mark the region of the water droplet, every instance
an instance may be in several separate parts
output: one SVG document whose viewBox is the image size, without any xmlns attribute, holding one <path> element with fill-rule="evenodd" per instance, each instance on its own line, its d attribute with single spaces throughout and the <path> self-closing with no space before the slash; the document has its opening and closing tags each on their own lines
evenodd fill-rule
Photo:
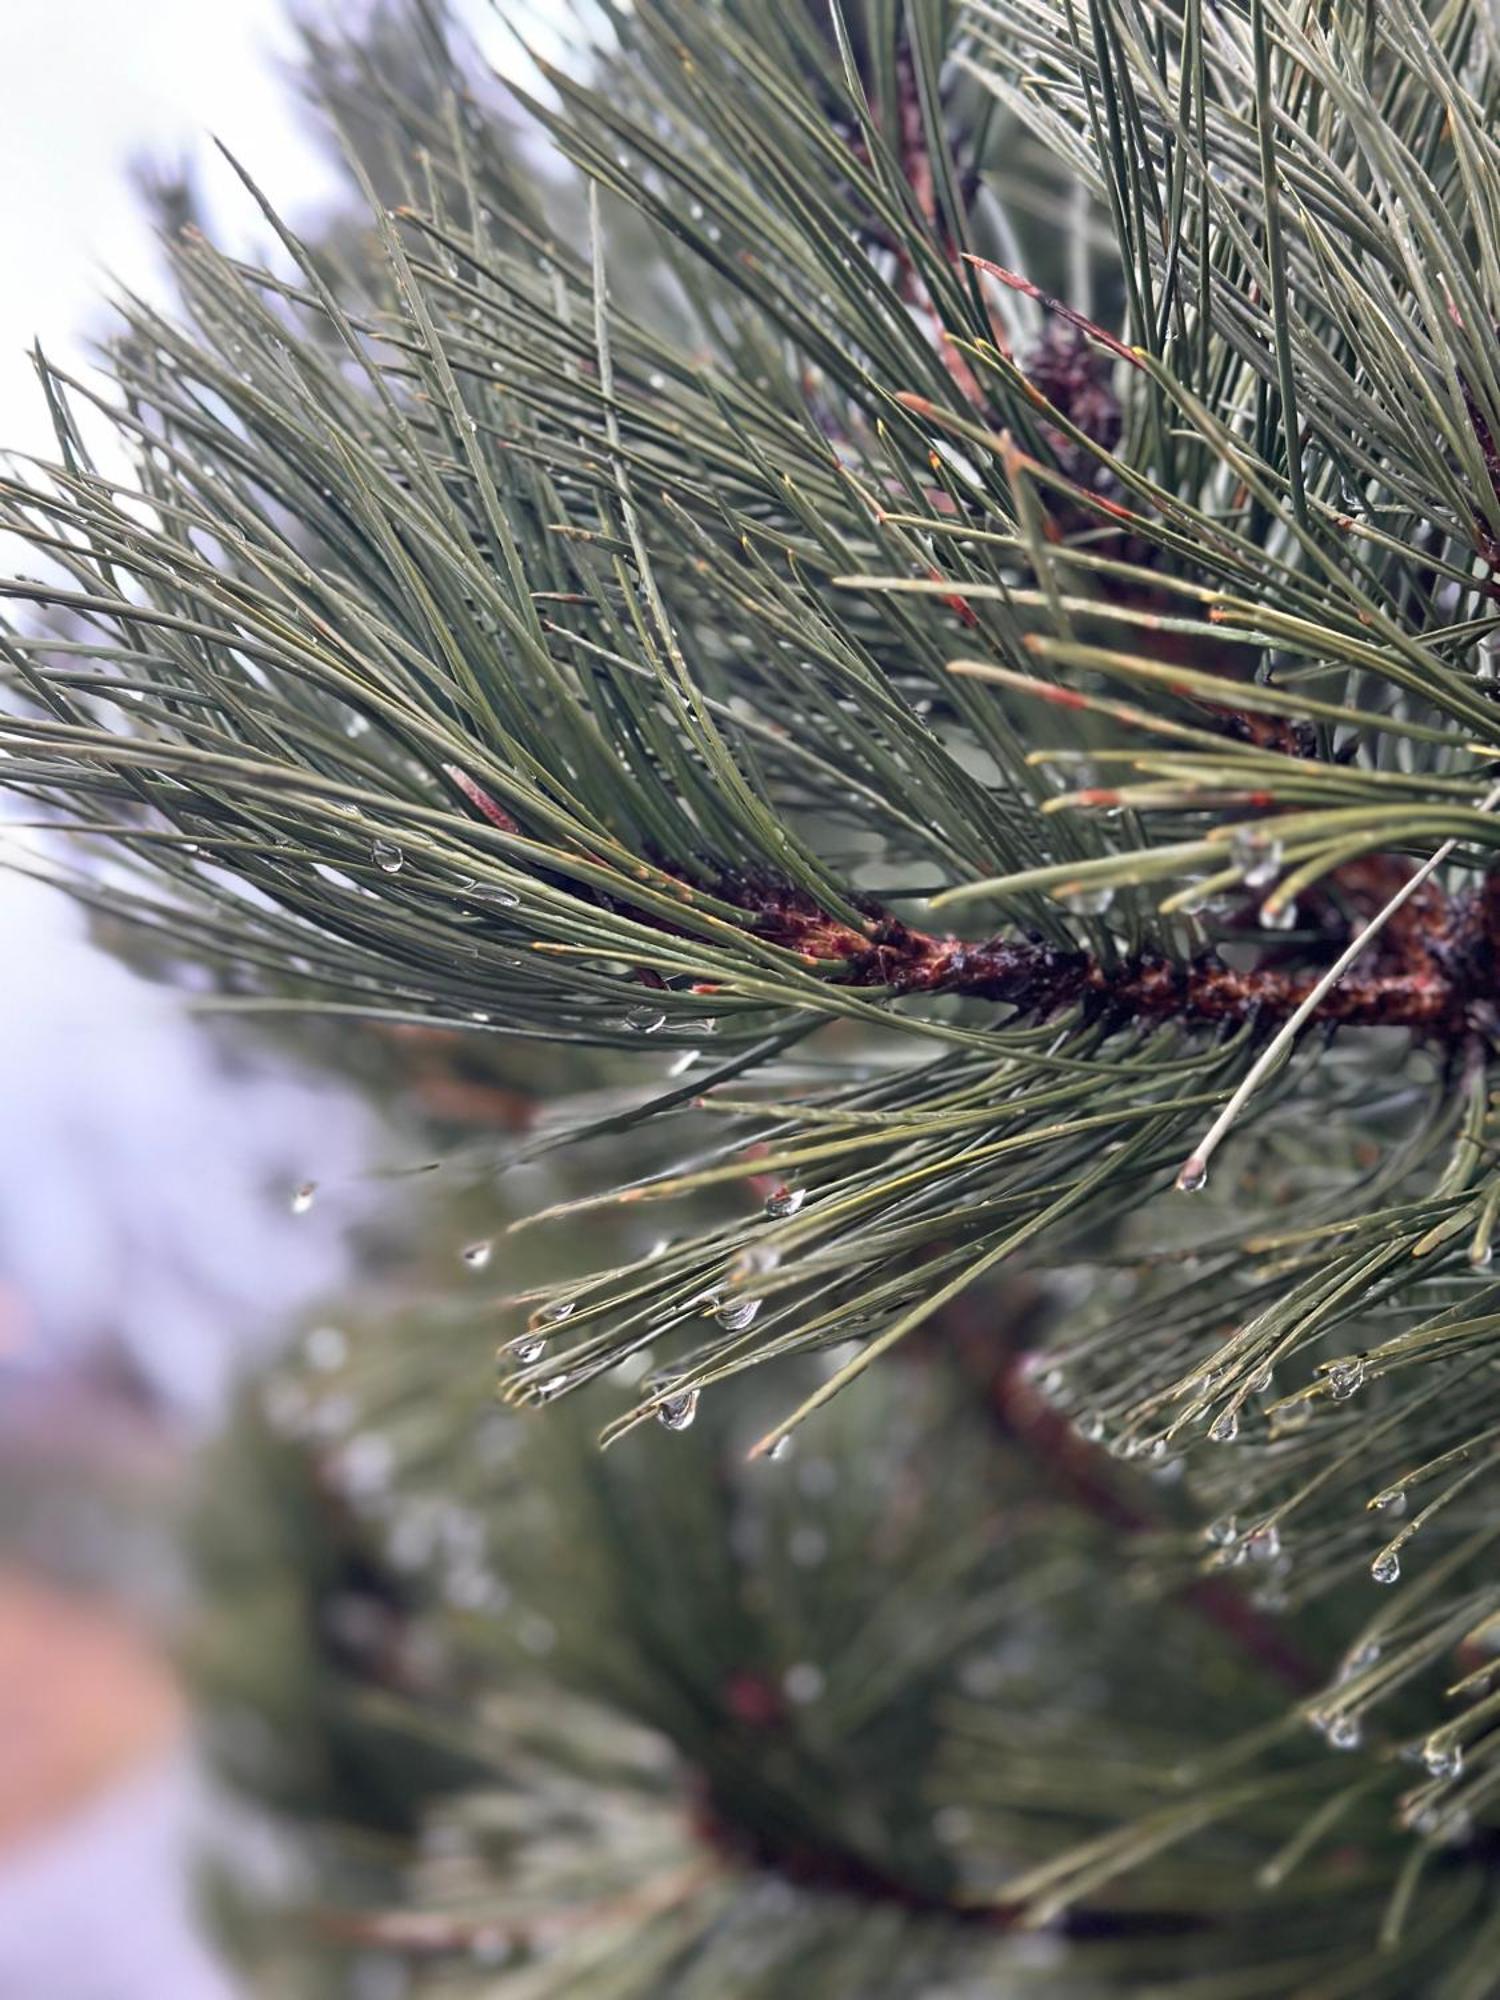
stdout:
<svg viewBox="0 0 1500 2000">
<path fill-rule="evenodd" d="M 1362 1357 L 1349 1357 L 1334 1362 L 1325 1370 L 1324 1377 L 1330 1399 L 1343 1403 L 1353 1397 L 1363 1385 L 1365 1374 L 1365 1363 Z"/>
<path fill-rule="evenodd" d="M 1115 892 L 1113 886 L 1105 885 L 1100 887 L 1080 888 L 1064 894 L 1061 899 L 1066 909 L 1073 913 L 1083 915 L 1102 915 L 1112 906 Z"/>
<path fill-rule="evenodd" d="M 1239 1419 L 1237 1411 L 1230 1409 L 1220 1414 L 1214 1421 L 1207 1432 L 1211 1442 L 1225 1444 L 1233 1442 L 1238 1435 Z"/>
<path fill-rule="evenodd" d="M 1229 1546 L 1237 1539 L 1238 1529 L 1235 1516 L 1231 1514 L 1220 1517 L 1209 1524 L 1204 1530 L 1204 1539 L 1214 1546 L 1219 1547 Z"/>
<path fill-rule="evenodd" d="M 537 1402 L 547 1402 L 553 1400 L 569 1387 L 571 1378 L 567 1373 L 560 1373 L 536 1385 L 534 1392 Z"/>
<path fill-rule="evenodd" d="M 1087 1442 L 1096 1443 L 1103 1441 L 1106 1427 L 1102 1415 L 1096 1412 L 1090 1412 L 1082 1415 L 1075 1421 L 1074 1428 L 1078 1436 Z"/>
<path fill-rule="evenodd" d="M 476 884 L 464 893 L 472 900 L 503 908 L 517 908 L 522 900 L 516 891 L 503 884 Z"/>
<path fill-rule="evenodd" d="M 1250 1391 L 1257 1396 L 1262 1397 L 1272 1394 L 1274 1387 L 1274 1377 L 1272 1369 L 1268 1366 L 1261 1371 L 1252 1381 L 1250 1385 Z"/>
<path fill-rule="evenodd" d="M 340 1455 L 337 1464 L 338 1477 L 344 1489 L 351 1497 L 369 1499 L 386 1490 L 390 1486 L 394 1464 L 394 1454 L 388 1439 L 377 1433 L 363 1433 L 351 1439 Z"/>
<path fill-rule="evenodd" d="M 669 1078 L 676 1078 L 685 1074 L 697 1062 L 700 1053 L 695 1047 L 682 1051 L 673 1058 L 668 1067 L 667 1074 Z"/>
<path fill-rule="evenodd" d="M 372 842 L 371 855 L 376 864 L 383 872 L 394 874 L 400 871 L 404 864 L 405 856 L 400 846 L 393 842 L 382 838 L 377 838 Z"/>
<path fill-rule="evenodd" d="M 1361 1724 L 1356 1716 L 1340 1713 L 1329 1721 L 1326 1730 L 1326 1740 L 1333 1749 L 1346 1752 L 1359 1748 L 1362 1737 Z"/>
<path fill-rule="evenodd" d="M 508 1343 L 505 1351 L 522 1366 L 530 1366 L 541 1358 L 546 1346 L 545 1338 L 539 1334 L 529 1333 L 514 1338 Z"/>
<path fill-rule="evenodd" d="M 1246 886 L 1253 889 L 1267 887 L 1275 880 L 1281 869 L 1284 849 L 1281 842 L 1263 828 L 1240 828 L 1231 836 L 1230 853 Z"/>
<path fill-rule="evenodd" d="M 1208 1178 L 1207 1163 L 1199 1156 L 1195 1154 L 1186 1161 L 1177 1175 L 1175 1184 L 1178 1191 L 1186 1193 L 1200 1192 L 1206 1186 Z"/>
<path fill-rule="evenodd" d="M 758 1298 L 747 1298 L 742 1297 L 728 1299 L 716 1309 L 715 1316 L 719 1324 L 728 1331 L 737 1332 L 744 1330 L 752 1324 L 761 1309 L 762 1301 Z"/>
<path fill-rule="evenodd" d="M 551 1621 L 535 1612 L 527 1614 L 521 1621 L 518 1633 L 519 1640 L 525 1650 L 536 1656 L 545 1655 L 554 1648 L 556 1641 L 556 1631 Z"/>
<path fill-rule="evenodd" d="M 1249 1559 L 1253 1562 L 1269 1563 L 1277 1559 L 1281 1552 L 1281 1541 L 1278 1527 L 1273 1523 L 1256 1529 L 1247 1538 L 1246 1546 Z"/>
<path fill-rule="evenodd" d="M 1408 1503 L 1408 1495 L 1404 1489 L 1393 1488 L 1376 1495 L 1371 1503 L 1374 1508 L 1398 1516 L 1405 1513 Z"/>
<path fill-rule="evenodd" d="M 317 1193 L 317 1183 L 313 1181 L 305 1181 L 297 1186 L 292 1195 L 290 1202 L 290 1210 L 293 1215 L 301 1215 L 306 1213 L 313 1207 Z"/>
<path fill-rule="evenodd" d="M 801 1568 L 815 1568 L 826 1560 L 829 1549 L 829 1539 L 825 1530 L 814 1524 L 802 1524 L 794 1529 L 788 1540 L 788 1553 L 793 1564 Z"/>
<path fill-rule="evenodd" d="M 657 1407 L 657 1420 L 664 1427 L 675 1432 L 686 1430 L 695 1420 L 699 1399 L 699 1390 L 689 1389 L 666 1397 Z"/>
<path fill-rule="evenodd" d="M 558 1299 L 549 1302 L 536 1310 L 531 1317 L 533 1326 L 549 1326 L 558 1324 L 570 1317 L 575 1309 L 576 1301 L 572 1299 Z"/>
<path fill-rule="evenodd" d="M 783 1687 L 790 1701 L 798 1705 L 807 1705 L 817 1700 L 823 1692 L 826 1685 L 824 1673 L 814 1662 L 799 1662 L 788 1668 L 783 1677 Z"/>
<path fill-rule="evenodd" d="M 482 1239 L 469 1244 L 463 1248 L 460 1254 L 463 1263 L 471 1269 L 482 1270 L 490 1263 L 493 1246 L 491 1239 Z"/>
<path fill-rule="evenodd" d="M 1269 898 L 1259 906 L 1258 921 L 1263 930 L 1287 931 L 1295 927 L 1298 917 L 1296 901 L 1280 904 Z"/>
<path fill-rule="evenodd" d="M 792 1448 L 792 1439 L 789 1434 L 779 1439 L 769 1452 L 768 1457 L 773 1461 L 785 1460 L 790 1455 Z"/>
<path fill-rule="evenodd" d="M 649 1035 L 658 1032 L 666 1023 L 667 1016 L 661 1009 L 650 1007 L 638 1007 L 628 1011 L 623 1018 L 623 1025 L 632 1032 Z"/>
<path fill-rule="evenodd" d="M 771 1243 L 756 1243 L 750 1245 L 735 1259 L 730 1272 L 731 1280 L 739 1284 L 750 1278 L 765 1275 L 776 1269 L 781 1261 L 781 1252 Z"/>
<path fill-rule="evenodd" d="M 490 1023 L 492 1017 L 487 1011 L 475 1009 L 470 1011 L 469 1018 L 472 1022 L 482 1025 Z"/>
<path fill-rule="evenodd" d="M 1447 1738 L 1439 1731 L 1426 1739 L 1421 1752 L 1422 1762 L 1430 1775 L 1438 1780 L 1451 1781 L 1460 1776 L 1463 1768 L 1463 1749 L 1459 1742 Z"/>
<path fill-rule="evenodd" d="M 659 392 L 666 387 L 666 377 L 661 371 L 653 371 L 647 378 L 649 389 Z"/>
<path fill-rule="evenodd" d="M 783 1184 L 772 1190 L 765 1200 L 765 1214 L 774 1219 L 785 1219 L 796 1215 L 805 1203 L 806 1191 L 799 1188 L 793 1188 Z"/>
<path fill-rule="evenodd" d="M 348 1352 L 348 1339 L 341 1330 L 331 1326 L 319 1326 L 309 1331 L 304 1341 L 304 1351 L 308 1365 L 320 1372 L 330 1373 L 338 1370 L 345 1362 Z"/>
<path fill-rule="evenodd" d="M 1381 1551 L 1372 1562 L 1370 1572 L 1373 1581 L 1382 1585 L 1394 1585 L 1400 1578 L 1400 1565 L 1399 1554 L 1388 1548 Z"/>
</svg>

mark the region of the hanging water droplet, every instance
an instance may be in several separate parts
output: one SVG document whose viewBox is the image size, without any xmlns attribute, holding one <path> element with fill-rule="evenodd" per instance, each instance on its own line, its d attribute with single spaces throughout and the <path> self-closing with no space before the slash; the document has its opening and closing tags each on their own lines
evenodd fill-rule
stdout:
<svg viewBox="0 0 1500 2000">
<path fill-rule="evenodd" d="M 1353 1397 L 1363 1385 L 1365 1374 L 1365 1364 L 1362 1357 L 1350 1357 L 1333 1362 L 1326 1370 L 1324 1376 L 1330 1398 L 1338 1402 L 1346 1401 Z"/>
<path fill-rule="evenodd" d="M 1225 1547 L 1230 1545 L 1236 1540 L 1238 1533 L 1237 1523 L 1234 1515 L 1230 1514 L 1218 1518 L 1209 1524 L 1203 1531 L 1205 1540 L 1215 1547 Z"/>
<path fill-rule="evenodd" d="M 336 1372 L 347 1359 L 348 1342 L 344 1332 L 332 1326 L 319 1326 L 309 1331 L 304 1342 L 304 1352 L 309 1365 L 320 1372 Z"/>
<path fill-rule="evenodd" d="M 369 1501 L 390 1487 L 395 1460 L 389 1440 L 377 1433 L 363 1433 L 351 1439 L 337 1461 L 337 1475 L 345 1491 L 352 1498 Z"/>
<path fill-rule="evenodd" d="M 814 1662 L 800 1662 L 788 1668 L 783 1677 L 783 1687 L 789 1699 L 797 1705 L 807 1705 L 817 1700 L 823 1692 L 826 1684 L 824 1673 Z"/>
<path fill-rule="evenodd" d="M 1400 1563 L 1399 1556 L 1394 1550 L 1387 1548 L 1379 1553 L 1371 1564 L 1370 1574 L 1373 1581 L 1382 1585 L 1391 1585 L 1396 1583 L 1400 1576 Z"/>
<path fill-rule="evenodd" d="M 1399 1516 L 1405 1512 L 1408 1504 L 1408 1495 L 1404 1489 L 1393 1488 L 1376 1495 L 1371 1503 L 1375 1509 Z"/>
<path fill-rule="evenodd" d="M 469 1018 L 472 1022 L 483 1025 L 490 1023 L 492 1017 L 487 1011 L 475 1009 L 470 1011 Z"/>
<path fill-rule="evenodd" d="M 1298 919 L 1297 906 L 1295 902 L 1280 903 L 1269 897 L 1260 907 L 1257 920 L 1264 930 L 1287 931 L 1295 927 Z"/>
<path fill-rule="evenodd" d="M 1460 1776 L 1463 1768 L 1463 1751 L 1460 1742 L 1445 1737 L 1441 1732 L 1435 1732 L 1426 1739 L 1421 1752 L 1422 1762 L 1430 1775 L 1438 1780 L 1451 1781 Z"/>
<path fill-rule="evenodd" d="M 779 1438 L 768 1454 L 769 1460 L 778 1461 L 786 1459 L 790 1455 L 792 1448 L 792 1439 L 790 1435 Z"/>
<path fill-rule="evenodd" d="M 667 1016 L 664 1011 L 650 1006 L 633 1008 L 623 1016 L 623 1025 L 632 1032 L 649 1035 L 658 1032 L 666 1023 Z"/>
<path fill-rule="evenodd" d="M 657 1407 L 657 1420 L 664 1427 L 674 1432 L 680 1432 L 691 1426 L 695 1419 L 699 1400 L 699 1390 L 689 1389 L 666 1397 Z"/>
<path fill-rule="evenodd" d="M 773 1189 L 766 1199 L 764 1205 L 766 1216 L 776 1219 L 785 1219 L 796 1215 L 805 1203 L 807 1191 L 782 1184 Z"/>
<path fill-rule="evenodd" d="M 389 840 L 377 837 L 372 843 L 371 854 L 376 864 L 383 872 L 394 874 L 400 871 L 404 864 L 405 856 L 400 846 Z"/>
<path fill-rule="evenodd" d="M 1177 1175 L 1175 1185 L 1178 1191 L 1186 1193 L 1200 1192 L 1207 1185 L 1208 1171 L 1207 1163 L 1199 1156 L 1195 1154 L 1186 1161 Z"/>
<path fill-rule="evenodd" d="M 1331 1719 L 1326 1730 L 1326 1740 L 1333 1749 L 1344 1752 L 1353 1751 L 1359 1747 L 1362 1736 L 1361 1724 L 1355 1715 L 1340 1714 Z"/>
<path fill-rule="evenodd" d="M 1113 886 L 1106 885 L 1095 887 L 1083 887 L 1065 893 L 1061 899 L 1065 908 L 1073 913 L 1083 915 L 1101 915 L 1108 911 L 1113 902 L 1115 892 Z"/>
<path fill-rule="evenodd" d="M 1250 1382 L 1250 1391 L 1257 1396 L 1262 1397 L 1271 1394 L 1274 1388 L 1274 1377 L 1272 1369 L 1268 1365 Z"/>
<path fill-rule="evenodd" d="M 815 1568 L 827 1559 L 829 1548 L 829 1538 L 825 1530 L 815 1524 L 802 1524 L 794 1529 L 788 1540 L 788 1553 L 793 1565 L 802 1568 Z"/>
<path fill-rule="evenodd" d="M 763 1302 L 758 1298 L 740 1298 L 727 1299 L 716 1310 L 715 1316 L 719 1324 L 728 1331 L 739 1332 L 749 1327 L 758 1315 Z"/>
<path fill-rule="evenodd" d="M 532 1332 L 514 1338 L 508 1343 L 505 1351 L 522 1366 L 530 1366 L 540 1359 L 545 1350 L 546 1342 L 543 1336 Z"/>
<path fill-rule="evenodd" d="M 1231 857 L 1237 867 L 1246 886 L 1253 889 L 1267 887 L 1274 882 L 1282 867 L 1284 849 L 1281 842 L 1261 828 L 1241 828 L 1231 838 Z"/>
<path fill-rule="evenodd" d="M 549 1302 L 537 1309 L 532 1316 L 532 1325 L 555 1325 L 567 1319 L 575 1311 L 576 1301 L 572 1299 L 557 1299 Z"/>
<path fill-rule="evenodd" d="M 469 1244 L 460 1252 L 463 1263 L 471 1269 L 482 1270 L 490 1263 L 493 1246 L 491 1239 L 482 1239 Z"/>
<path fill-rule="evenodd" d="M 1221 1413 L 1214 1421 L 1207 1432 L 1211 1442 L 1226 1444 L 1234 1441 L 1239 1432 L 1239 1416 L 1236 1410 L 1230 1409 Z"/>
<path fill-rule="evenodd" d="M 1277 1559 L 1281 1552 L 1281 1541 L 1278 1527 L 1272 1523 L 1256 1529 L 1247 1537 L 1246 1546 L 1248 1557 L 1253 1562 L 1269 1563 Z"/>
<path fill-rule="evenodd" d="M 313 1181 L 305 1181 L 297 1186 L 292 1195 L 290 1202 L 290 1210 L 293 1215 L 302 1215 L 309 1211 L 314 1204 L 317 1193 L 317 1183 Z"/>
<path fill-rule="evenodd" d="M 668 1067 L 667 1074 L 669 1078 L 676 1078 L 685 1074 L 697 1061 L 700 1053 L 695 1047 L 682 1051 L 673 1058 Z"/>
<path fill-rule="evenodd" d="M 571 1378 L 567 1373 L 559 1373 L 536 1386 L 534 1393 L 538 1402 L 547 1402 L 554 1399 L 561 1394 L 569 1387 Z"/>
</svg>

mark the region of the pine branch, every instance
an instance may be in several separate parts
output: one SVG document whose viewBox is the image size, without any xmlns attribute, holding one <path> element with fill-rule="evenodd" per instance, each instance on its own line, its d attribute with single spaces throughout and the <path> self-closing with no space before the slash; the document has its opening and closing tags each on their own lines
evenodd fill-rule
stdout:
<svg viewBox="0 0 1500 2000">
<path fill-rule="evenodd" d="M 1062 951 L 1034 939 L 997 937 L 978 942 L 924 933 L 877 909 L 869 913 L 868 934 L 855 931 L 786 890 L 750 890 L 722 884 L 719 893 L 756 913 L 758 935 L 828 970 L 833 983 L 858 988 L 877 987 L 893 995 L 950 993 L 1013 1006 L 1022 1014 L 1045 1016 L 1079 1004 L 1102 1011 L 1113 1020 L 1219 1026 L 1272 1025 L 1293 1014 L 1317 984 L 1317 975 L 1265 965 L 1235 972 L 1213 954 L 1182 962 L 1151 955 L 1105 961 L 1085 951 Z M 1403 1027 L 1426 1039 L 1458 1048 L 1477 1027 L 1489 1027 L 1500 992 L 1500 881 L 1492 880 L 1441 905 L 1428 898 L 1421 915 L 1400 931 L 1397 950 L 1380 970 L 1353 970 L 1324 995 L 1310 1017 L 1311 1026 Z"/>
</svg>

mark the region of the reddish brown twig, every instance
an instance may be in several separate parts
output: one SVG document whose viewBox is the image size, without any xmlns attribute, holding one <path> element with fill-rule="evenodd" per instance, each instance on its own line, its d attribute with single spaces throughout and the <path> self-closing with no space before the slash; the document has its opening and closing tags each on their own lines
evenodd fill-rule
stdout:
<svg viewBox="0 0 1500 2000">
<path fill-rule="evenodd" d="M 756 913 L 758 934 L 825 968 L 832 984 L 895 993 L 956 993 L 1042 1015 L 1079 1003 L 1130 1020 L 1234 1027 L 1252 1021 L 1274 1026 L 1291 1015 L 1308 995 L 1318 974 L 1271 964 L 1236 971 L 1211 953 L 1184 960 L 1149 953 L 1107 965 L 1086 949 L 1064 949 L 1024 935 L 1000 936 L 977 942 L 922 932 L 885 913 L 877 913 L 868 933 L 855 930 L 793 890 L 740 884 L 737 899 Z M 1436 903 L 1426 899 L 1370 968 L 1355 968 L 1326 995 L 1312 1017 L 1312 1024 L 1403 1027 L 1427 1039 L 1457 1045 L 1490 1023 L 1500 963 L 1500 876 L 1475 891 Z"/>
</svg>

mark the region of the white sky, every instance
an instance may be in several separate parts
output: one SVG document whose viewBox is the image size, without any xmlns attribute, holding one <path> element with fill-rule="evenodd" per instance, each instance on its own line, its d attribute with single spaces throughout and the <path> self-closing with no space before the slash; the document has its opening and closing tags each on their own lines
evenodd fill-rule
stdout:
<svg viewBox="0 0 1500 2000">
<path fill-rule="evenodd" d="M 5 113 L 0 132 L 0 444 L 46 452 L 51 438 L 26 351 L 38 336 L 54 359 L 76 366 L 83 358 L 87 328 L 103 323 L 98 308 L 106 271 L 137 289 L 159 294 L 162 286 L 153 237 L 127 173 L 128 162 L 143 152 L 168 163 L 188 152 L 198 162 L 217 226 L 234 238 L 250 229 L 246 204 L 207 141 L 215 133 L 249 164 L 276 204 L 294 215 L 316 209 L 336 189 L 332 169 L 300 126 L 291 93 L 275 66 L 293 47 L 278 0 L 0 0 L 0 76 L 5 77 Z"/>
</svg>

